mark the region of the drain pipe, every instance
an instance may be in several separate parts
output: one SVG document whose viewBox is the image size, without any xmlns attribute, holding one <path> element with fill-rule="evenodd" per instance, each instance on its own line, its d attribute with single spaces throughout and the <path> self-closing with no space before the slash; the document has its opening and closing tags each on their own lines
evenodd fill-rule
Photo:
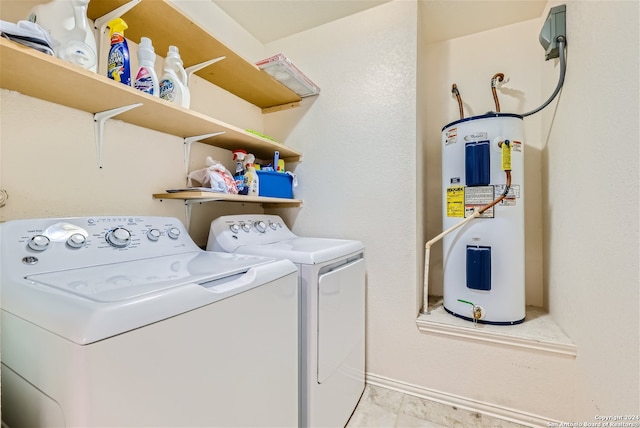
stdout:
<svg viewBox="0 0 640 428">
<path fill-rule="evenodd" d="M 472 220 L 480 216 L 481 212 L 480 210 L 474 210 L 474 213 L 448 229 L 442 232 L 438 235 L 430 240 L 425 245 L 424 279 L 423 294 L 423 305 L 420 311 L 421 314 L 428 314 L 428 283 L 430 255 L 430 249 L 432 245 L 439 241 L 447 235 L 457 229 L 463 226 Z"/>
</svg>

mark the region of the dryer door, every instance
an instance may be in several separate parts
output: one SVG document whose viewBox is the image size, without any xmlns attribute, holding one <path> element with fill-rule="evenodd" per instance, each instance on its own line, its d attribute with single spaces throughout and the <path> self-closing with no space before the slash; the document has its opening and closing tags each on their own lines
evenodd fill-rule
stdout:
<svg viewBox="0 0 640 428">
<path fill-rule="evenodd" d="M 322 383 L 326 381 L 337 372 L 342 376 L 357 378 L 364 376 L 365 295 L 365 266 L 363 257 L 355 260 L 320 275 L 318 289 L 318 334 L 317 339 L 318 365 L 317 382 Z"/>
</svg>

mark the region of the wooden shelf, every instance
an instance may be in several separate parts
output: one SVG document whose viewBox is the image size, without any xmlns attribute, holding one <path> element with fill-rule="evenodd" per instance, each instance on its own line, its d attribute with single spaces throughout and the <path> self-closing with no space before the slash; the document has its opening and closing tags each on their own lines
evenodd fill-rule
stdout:
<svg viewBox="0 0 640 428">
<path fill-rule="evenodd" d="M 224 201 L 231 202 L 262 203 L 266 205 L 281 206 L 302 206 L 302 200 L 294 199 L 267 197 L 242 195 L 238 195 L 221 193 L 196 191 L 183 191 L 185 192 L 167 193 L 163 193 L 153 194 L 153 198 L 158 199 L 175 199 L 193 203 L 204 202 Z"/>
<path fill-rule="evenodd" d="M 126 38 L 139 43 L 142 36 L 151 37 L 156 53 L 164 57 L 170 45 L 178 46 L 185 67 L 197 64 L 225 55 L 226 59 L 197 72 L 198 76 L 263 109 L 286 105 L 295 106 L 302 100 L 298 95 L 246 60 L 221 43 L 205 30 L 185 16 L 180 10 L 166 1 L 144 0 L 122 16 L 128 26 L 125 34 Z M 89 3 L 87 13 L 88 17 L 94 20 L 125 4 L 129 0 L 94 0 Z"/>
<path fill-rule="evenodd" d="M 96 113 L 138 103 L 143 105 L 118 115 L 117 119 L 133 124 L 184 138 L 218 132 L 225 132 L 218 136 L 200 140 L 204 143 L 231 150 L 236 149 L 244 149 L 254 154 L 259 159 L 271 159 L 275 150 L 280 151 L 280 157 L 288 162 L 301 160 L 301 153 L 278 143 L 188 109 L 183 108 L 76 66 L 0 37 L 0 84 L 2 88 L 16 91 L 26 95 L 92 113 Z"/>
</svg>

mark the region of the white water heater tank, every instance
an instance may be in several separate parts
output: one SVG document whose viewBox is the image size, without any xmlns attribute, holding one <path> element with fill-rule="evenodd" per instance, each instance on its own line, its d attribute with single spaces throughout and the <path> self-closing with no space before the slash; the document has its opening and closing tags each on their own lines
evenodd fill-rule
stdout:
<svg viewBox="0 0 640 428">
<path fill-rule="evenodd" d="M 490 113 L 483 115 L 461 119 L 445 126 L 442 131 L 443 228 L 448 229 L 497 198 L 504 192 L 507 181 L 505 168 L 511 170 L 511 185 L 505 198 L 480 216 L 446 236 L 443 241 L 443 288 L 444 308 L 451 314 L 461 318 L 482 323 L 509 325 L 523 322 L 525 316 L 524 176 L 524 138 L 523 119 L 521 115 L 502 113 Z"/>
</svg>

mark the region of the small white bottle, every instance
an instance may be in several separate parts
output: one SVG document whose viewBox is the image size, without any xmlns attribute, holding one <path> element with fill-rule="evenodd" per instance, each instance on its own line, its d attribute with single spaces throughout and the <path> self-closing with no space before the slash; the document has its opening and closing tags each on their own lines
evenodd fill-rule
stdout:
<svg viewBox="0 0 640 428">
<path fill-rule="evenodd" d="M 190 104 L 190 96 L 189 89 L 187 85 L 187 75 L 184 69 L 177 46 L 170 46 L 164 64 L 164 73 L 160 82 L 160 97 L 168 101 L 181 105 L 182 107 L 189 108 Z"/>
<path fill-rule="evenodd" d="M 142 37 L 141 42 L 138 48 L 138 52 L 139 68 L 134 83 L 135 88 L 151 95 L 159 97 L 160 96 L 159 83 L 158 77 L 154 68 L 156 55 L 151 40 L 146 37 Z"/>
<path fill-rule="evenodd" d="M 244 182 L 245 186 L 248 190 L 246 194 L 250 196 L 259 196 L 259 178 L 253 163 L 248 163 L 246 166 L 246 171 L 244 177 Z"/>
</svg>

